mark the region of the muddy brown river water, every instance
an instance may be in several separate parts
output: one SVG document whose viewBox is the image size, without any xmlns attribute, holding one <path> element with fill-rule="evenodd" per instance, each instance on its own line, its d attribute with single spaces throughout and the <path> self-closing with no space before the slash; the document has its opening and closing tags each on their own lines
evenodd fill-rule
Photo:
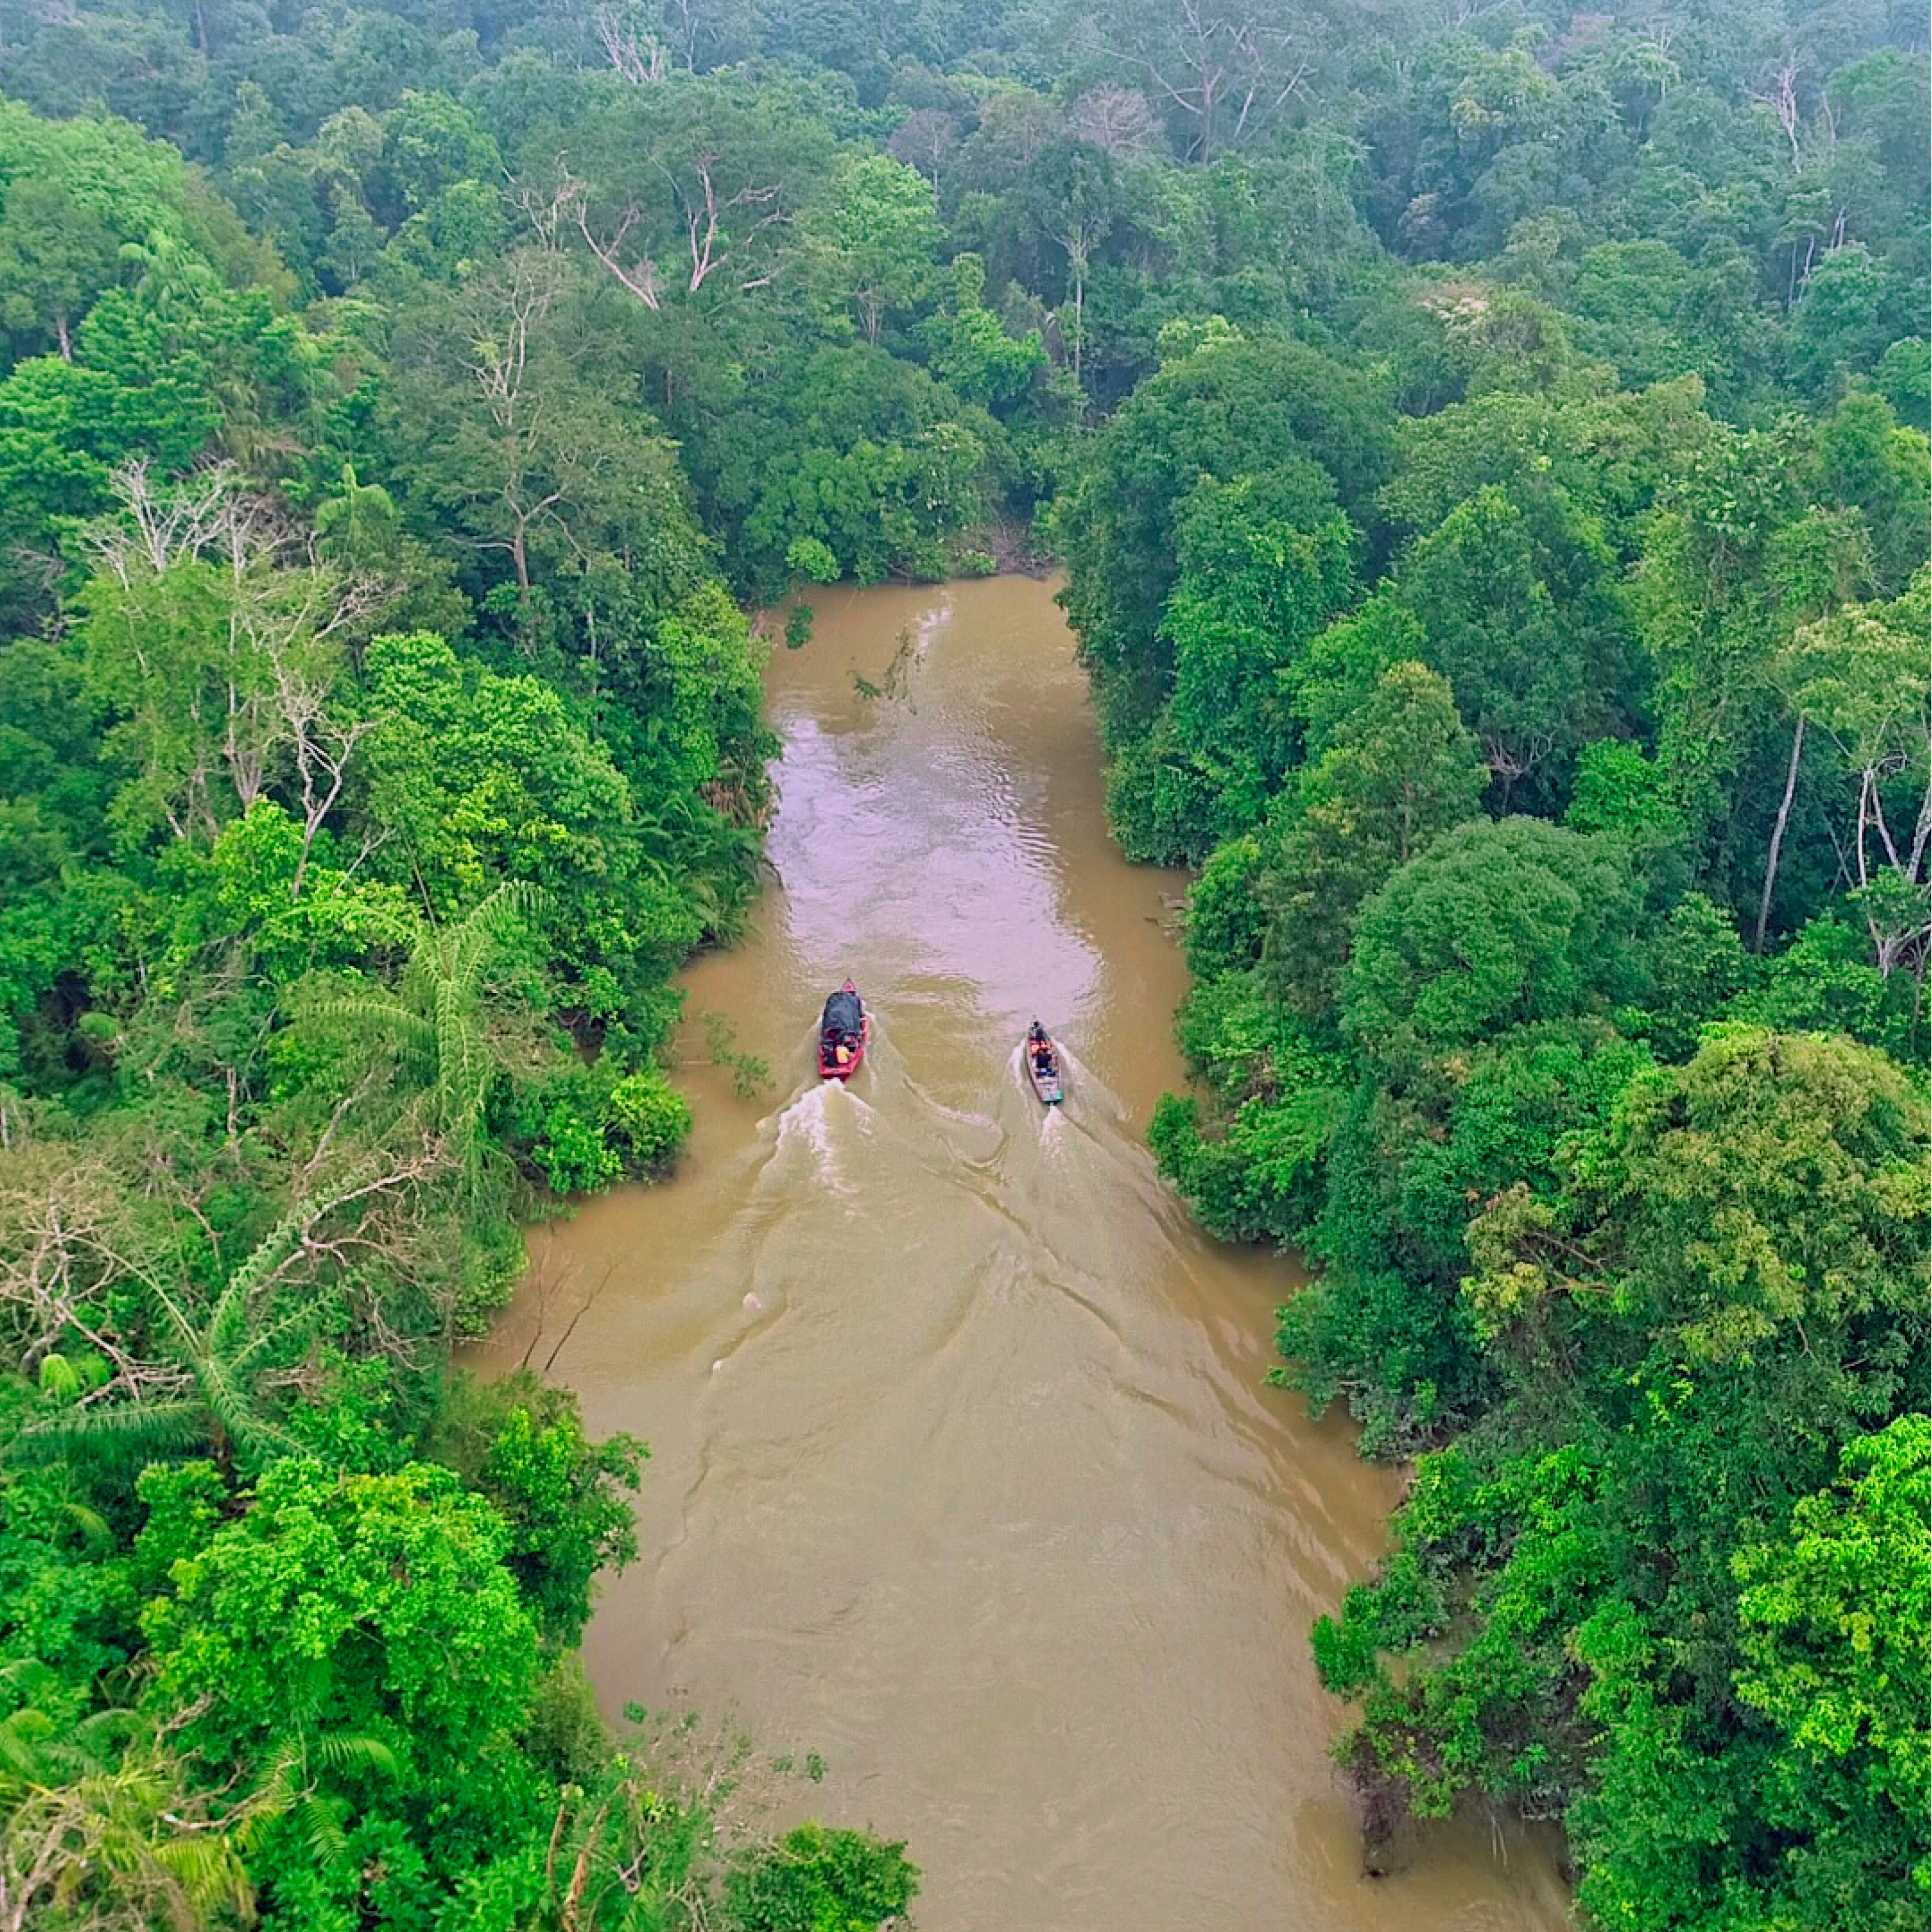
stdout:
<svg viewBox="0 0 1932 1932">
<path fill-rule="evenodd" d="M 1348 1428 L 1266 1387 L 1274 1307 L 1295 1282 L 1286 1263 L 1208 1242 L 1155 1176 L 1142 1137 L 1156 1096 L 1181 1078 L 1169 1021 L 1186 976 L 1161 917 L 1181 878 L 1125 865 L 1106 837 L 1095 727 L 1050 585 L 1013 577 L 927 590 L 822 592 L 811 644 L 776 652 L 768 688 L 784 750 L 770 852 L 778 872 L 746 944 L 688 973 L 685 1085 L 698 1108 L 695 1140 L 674 1181 L 610 1196 L 532 1240 L 533 1276 L 482 1354 L 495 1366 L 527 1358 L 580 1391 L 590 1424 L 649 1440 L 638 1564 L 604 1588 L 585 1651 L 602 1700 L 732 1710 L 764 1747 L 821 1751 L 831 1768 L 812 1808 L 905 1838 L 926 1876 L 916 1918 L 928 1932 L 1556 1932 L 1570 1922 L 1550 1835 L 1471 1819 L 1432 1834 L 1399 1876 L 1370 1882 L 1326 1748 L 1343 1714 L 1315 1682 L 1306 1632 L 1382 1548 L 1395 1478 L 1357 1460 Z M 849 973 L 876 1015 L 874 1045 L 849 1092 L 818 1084 L 810 1052 L 820 1004 Z M 1021 1073 L 1016 1042 L 1036 1013 L 1070 1050 L 1066 1106 L 1042 1110 Z M 706 1012 L 772 1065 L 775 1084 L 747 1102 L 704 1060 Z"/>
</svg>

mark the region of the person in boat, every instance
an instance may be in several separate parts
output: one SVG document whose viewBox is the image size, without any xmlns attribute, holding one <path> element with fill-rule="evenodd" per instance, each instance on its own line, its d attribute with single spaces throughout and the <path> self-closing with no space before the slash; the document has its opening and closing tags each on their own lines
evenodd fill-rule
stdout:
<svg viewBox="0 0 1932 1932">
<path fill-rule="evenodd" d="M 824 1063 L 842 1067 L 850 1065 L 856 1057 L 862 1041 L 865 1022 L 862 1004 L 856 993 L 842 989 L 828 998 L 821 1020 L 820 1051 Z"/>
<path fill-rule="evenodd" d="M 1041 1076 L 1051 1076 L 1057 1070 L 1052 1040 L 1036 1018 L 1032 1023 L 1028 1035 L 1028 1051 L 1030 1062 L 1034 1070 Z"/>
</svg>

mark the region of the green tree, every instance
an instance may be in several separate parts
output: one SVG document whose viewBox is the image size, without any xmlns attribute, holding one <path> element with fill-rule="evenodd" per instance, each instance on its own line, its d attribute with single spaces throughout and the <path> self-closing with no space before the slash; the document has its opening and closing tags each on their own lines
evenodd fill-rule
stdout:
<svg viewBox="0 0 1932 1932">
<path fill-rule="evenodd" d="M 1449 680 L 1460 710 L 1481 743 L 1504 806 L 1520 784 L 1532 798 L 1562 795 L 1545 767 L 1553 763 L 1560 769 L 1588 739 L 1607 735 L 1620 722 L 1632 680 L 1626 639 L 1610 582 L 1610 560 L 1600 540 L 1550 499 L 1534 499 L 1526 510 L 1501 486 L 1486 485 L 1411 551 L 1398 579 L 1398 594 L 1426 633 L 1425 661 Z"/>
<path fill-rule="evenodd" d="M 1364 1694 L 1363 1723 L 1342 1751 L 1364 1789 L 1434 1814 L 1470 1787 L 1568 1812 L 1584 1909 L 1604 1925 L 1702 1925 L 1716 1896 L 1751 1922 L 1906 1923 L 1918 1909 L 1903 1858 L 1886 1852 L 1890 1818 L 1867 1813 L 1851 1840 L 1830 1819 L 1845 1787 L 1814 1775 L 1819 1808 L 1802 1819 L 1790 1808 L 1791 1746 L 1756 1716 L 1768 1705 L 1798 1723 L 1804 1694 L 1846 1654 L 1834 1637 L 1828 1538 L 1843 1496 L 1804 1500 L 1838 1472 L 1840 1453 L 1912 1401 L 1928 1365 L 1928 1325 L 1918 1244 L 1926 1220 L 1926 1107 L 1898 1068 L 1851 1043 L 1738 1028 L 1708 1037 L 1688 1066 L 1638 1072 L 1598 1128 L 1578 1138 L 1555 1195 L 1523 1186 L 1496 1194 L 1472 1230 L 1468 1299 L 1505 1378 L 1500 1423 L 1424 1463 L 1400 1522 L 1403 1554 L 1317 1639 L 1333 1687 Z M 1918 1578 L 1887 1564 L 1882 1622 L 1910 1617 Z M 1859 1690 L 1874 1709 L 1894 1709 L 1891 1687 L 1865 1675 Z M 1910 1647 L 1900 1652 L 1900 1717 L 1912 1701 Z M 1373 1660 L 1384 1646 L 1412 1654 L 1400 1677 Z M 1815 1610 L 1819 1642 L 1785 1647 Z M 1892 1469 L 1914 1483 L 1909 1436 Z M 1904 1486 L 1887 1516 L 1912 1514 Z"/>
<path fill-rule="evenodd" d="M 807 248 L 815 252 L 812 271 L 838 302 L 851 304 L 866 342 L 876 346 L 886 319 L 908 314 L 930 298 L 936 282 L 935 258 L 942 238 L 932 188 L 914 171 L 886 154 L 874 153 L 850 159 L 828 180 L 824 203 L 807 222 Z"/>
<path fill-rule="evenodd" d="M 65 361 L 73 360 L 74 328 L 95 296 L 112 280 L 117 262 L 117 236 L 102 212 L 78 205 L 64 183 L 57 178 L 21 178 L 9 184 L 0 223 L 0 319 L 8 332 L 14 358 L 32 354 L 50 344 Z"/>
<path fill-rule="evenodd" d="M 400 480 L 425 522 L 454 531 L 472 550 L 503 560 L 524 600 L 536 584 L 576 572 L 601 553 L 644 574 L 656 541 L 685 524 L 685 489 L 667 445 L 641 421 L 626 418 L 604 383 L 582 367 L 586 296 L 579 274 L 561 254 L 526 246 L 478 270 L 453 292 L 431 286 L 404 310 L 382 420 Z"/>
<path fill-rule="evenodd" d="M 278 1462 L 261 1477 L 243 1514 L 172 1566 L 172 1589 L 142 1612 L 154 1660 L 154 1699 L 161 1709 L 179 1714 L 187 1742 L 248 1778 L 268 1773 L 289 1739 L 334 1735 L 370 1738 L 382 1747 L 394 1776 L 349 1766 L 332 1783 L 379 1814 L 416 1820 L 409 1836 L 418 1859 L 448 1879 L 532 1814 L 533 1776 L 514 1739 L 530 1706 L 537 1652 L 531 1619 L 505 1562 L 510 1535 L 500 1516 L 447 1469 L 418 1462 L 387 1474 L 340 1474 L 299 1459 Z M 265 1863 L 305 1864 L 307 1854 L 287 1843 L 264 1846 Z"/>
<path fill-rule="evenodd" d="M 1798 1502 L 1783 1537 L 1739 1550 L 1733 1557 L 1745 1664 L 1737 1680 L 1740 1700 L 1776 1725 L 1782 1744 L 1767 1769 L 1765 1810 L 1792 1840 L 1769 1890 L 1793 1918 L 1904 1927 L 1923 1913 L 1932 1885 L 1921 1829 L 1932 1794 L 1925 1746 L 1932 1582 L 1925 1528 L 1932 1502 L 1932 1434 L 1924 1414 L 1909 1414 L 1844 1447 L 1837 1484 Z"/>
<path fill-rule="evenodd" d="M 1850 242 L 1829 252 L 1808 278 L 1790 330 L 1787 352 L 1792 382 L 1801 391 L 1821 399 L 1829 397 L 1847 376 L 1871 372 L 1887 346 L 1915 321 L 1904 279 L 1859 242 Z"/>
<path fill-rule="evenodd" d="M 632 1010 L 648 979 L 668 972 L 698 940 L 702 926 L 665 865 L 647 863 L 634 796 L 605 743 L 592 736 L 556 688 L 530 675 L 506 676 L 460 659 L 441 638 L 419 633 L 374 639 L 364 664 L 370 712 L 380 721 L 368 740 L 367 814 L 390 838 L 373 861 L 378 872 L 424 896 L 436 920 L 450 922 L 500 884 L 534 887 L 552 896 L 549 933 L 559 978 L 557 1004 L 602 1016 Z"/>
<path fill-rule="evenodd" d="M 1378 1066 L 1411 1070 L 1513 1026 L 1600 1010 L 1634 989 L 1636 910 L 1631 884 L 1616 852 L 1565 829 L 1522 818 L 1469 824 L 1446 833 L 1390 880 L 1361 911 L 1341 993 L 1342 1025 Z"/>
<path fill-rule="evenodd" d="M 1244 477 L 1267 479 L 1271 518 L 1310 530 L 1324 521 L 1337 495 L 1345 512 L 1360 505 L 1381 482 L 1387 463 L 1388 433 L 1376 417 L 1366 386 L 1330 358 L 1298 344 L 1232 339 L 1223 334 L 1171 362 L 1139 388 L 1100 433 L 1056 520 L 1070 570 L 1064 598 L 1084 660 L 1095 674 L 1105 720 L 1116 741 L 1143 730 L 1168 694 L 1172 658 L 1159 640 L 1162 617 L 1179 576 L 1179 521 L 1202 476 L 1232 484 Z"/>
<path fill-rule="evenodd" d="M 636 1530 L 626 1492 L 636 1491 L 646 1450 L 642 1442 L 621 1433 L 594 1444 L 584 1434 L 575 1396 L 524 1372 L 486 1384 L 461 1378 L 446 1399 L 425 1448 L 433 1460 L 453 1468 L 501 1514 L 511 1532 L 505 1558 L 546 1642 L 562 1648 L 575 1645 L 590 1614 L 593 1579 L 601 1570 L 620 1570 L 637 1556 Z"/>
<path fill-rule="evenodd" d="M 1652 996 L 1639 1022 L 1645 1036 L 1661 1058 L 1674 1060 L 1688 1059 L 1696 1050 L 1702 1027 L 1720 1018 L 1747 982 L 1750 964 L 1733 920 L 1702 893 L 1689 893 L 1676 905 L 1649 946 Z"/>
<path fill-rule="evenodd" d="M 1265 954 L 1271 983 L 1306 1018 L 1319 1021 L 1330 1012 L 1357 913 L 1389 877 L 1419 854 L 1438 835 L 1475 815 L 1487 772 L 1474 740 L 1463 728 L 1444 680 L 1418 663 L 1397 663 L 1384 673 L 1366 706 L 1336 726 L 1328 750 L 1300 772 L 1297 795 L 1265 862 L 1256 890 L 1268 914 Z"/>
<path fill-rule="evenodd" d="M 902 1915 L 918 1889 L 918 1870 L 905 1858 L 904 1843 L 887 1844 L 853 1831 L 808 1823 L 786 1834 L 773 1854 L 734 1873 L 727 1886 L 728 1907 L 745 1932 L 870 1932 Z"/>
</svg>

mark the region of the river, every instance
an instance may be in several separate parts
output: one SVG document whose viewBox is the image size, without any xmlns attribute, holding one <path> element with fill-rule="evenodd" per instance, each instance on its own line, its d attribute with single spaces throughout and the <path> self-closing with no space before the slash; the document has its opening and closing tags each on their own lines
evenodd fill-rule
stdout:
<svg viewBox="0 0 1932 1932">
<path fill-rule="evenodd" d="M 683 1084 L 698 1110 L 695 1138 L 674 1181 L 615 1193 L 532 1239 L 533 1274 L 482 1354 L 487 1366 L 528 1359 L 580 1392 L 590 1425 L 649 1440 L 638 1563 L 604 1588 L 585 1650 L 602 1700 L 732 1710 L 764 1747 L 822 1752 L 830 1773 L 811 1798 L 820 1815 L 904 1837 L 926 1878 L 915 1916 L 924 1932 L 1546 1932 L 1569 1923 L 1551 1834 L 1467 1820 L 1428 1835 L 1407 1869 L 1381 1882 L 1360 1876 L 1356 1832 L 1325 1749 L 1344 1714 L 1316 1684 L 1306 1633 L 1382 1550 L 1396 1478 L 1354 1456 L 1349 1429 L 1266 1387 L 1274 1306 L 1294 1284 L 1284 1263 L 1208 1242 L 1155 1176 L 1142 1137 L 1156 1096 L 1182 1077 L 1169 1022 L 1186 975 L 1162 916 L 1182 878 L 1124 865 L 1106 837 L 1096 730 L 1051 585 L 1007 577 L 926 590 L 820 592 L 810 644 L 776 652 L 769 682 L 782 799 L 768 848 L 778 872 L 747 943 L 689 971 Z M 823 998 L 850 973 L 876 1015 L 875 1042 L 849 1092 L 813 1078 L 810 1043 Z M 1023 1080 L 1016 1042 L 1037 1014 L 1069 1049 L 1066 1106 L 1044 1111 Z M 705 1059 L 706 1013 L 771 1064 L 775 1084 L 748 1102 Z"/>
</svg>

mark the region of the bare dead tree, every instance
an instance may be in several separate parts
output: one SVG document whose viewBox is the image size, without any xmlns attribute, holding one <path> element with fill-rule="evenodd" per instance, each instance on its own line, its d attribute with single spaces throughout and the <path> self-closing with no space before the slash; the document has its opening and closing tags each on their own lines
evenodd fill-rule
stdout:
<svg viewBox="0 0 1932 1932">
<path fill-rule="evenodd" d="M 291 902 L 299 898 L 314 842 L 340 795 L 353 752 L 362 738 L 376 728 L 376 720 L 343 716 L 330 704 L 331 687 L 303 667 L 291 662 L 276 664 L 277 694 L 296 769 L 303 822 L 302 854 L 290 884 Z"/>
<path fill-rule="evenodd" d="M 517 206 L 545 253 L 560 254 L 565 244 L 565 230 L 576 221 L 583 186 L 572 177 L 563 155 L 557 157 L 555 178 L 547 188 L 540 188 L 528 179 L 517 183 L 514 195 Z"/>
<path fill-rule="evenodd" d="M 44 1357 L 68 1334 L 82 1337 L 120 1377 L 133 1378 L 136 1364 L 112 1332 L 111 1306 L 116 1292 L 148 1269 L 154 1262 L 136 1210 L 103 1161 L 76 1156 L 70 1146 L 28 1141 L 20 1134 L 10 1143 L 0 1167 L 0 1318 L 7 1348 L 27 1376 L 35 1374 Z"/>
<path fill-rule="evenodd" d="M 1084 51 L 1144 74 L 1154 98 L 1164 100 L 1192 125 L 1187 158 L 1206 164 L 1242 137 L 1251 123 L 1268 117 L 1305 88 L 1313 71 L 1311 62 L 1297 51 L 1304 38 L 1301 22 L 1282 18 L 1280 9 L 1209 0 L 1176 0 L 1176 4 L 1135 10 L 1111 20 L 1106 38 L 1094 32 L 1084 41 Z"/>
<path fill-rule="evenodd" d="M 1923 674 L 1924 638 L 1906 626 L 1855 607 L 1800 628 L 1785 664 L 1786 678 L 1798 718 L 1792 758 L 1777 827 L 1757 930 L 1761 950 L 1780 836 L 1789 814 L 1800 746 L 1807 724 L 1815 724 L 1838 752 L 1842 769 L 1857 779 L 1856 808 L 1848 838 L 1829 827 L 1846 884 L 1856 886 L 1879 970 L 1886 976 L 1922 955 L 1932 934 L 1932 900 L 1928 900 L 1928 862 L 1932 861 L 1932 701 Z M 1886 802 L 1889 790 L 1897 811 L 1898 795 L 1909 777 L 1913 808 L 1910 830 L 1894 827 Z"/>
<path fill-rule="evenodd" d="M 1801 712 L 1794 731 L 1784 790 L 1771 838 L 1754 938 L 1754 950 L 1763 952 L 1781 850 L 1796 788 L 1808 721 Z"/>
<path fill-rule="evenodd" d="M 727 193 L 717 178 L 722 156 L 709 152 L 692 154 L 675 171 L 660 160 L 654 163 L 668 184 L 683 227 L 688 262 L 684 292 L 694 296 L 729 263 L 739 260 L 756 236 L 791 218 L 782 204 L 782 188 L 778 184 L 750 184 Z M 628 200 L 614 221 L 601 233 L 592 226 L 587 185 L 571 182 L 563 202 L 592 254 L 620 284 L 654 311 L 662 309 L 666 290 L 665 274 L 654 254 L 627 245 L 644 218 L 644 209 L 634 197 Z M 778 272 L 774 268 L 743 276 L 736 285 L 742 292 L 770 285 Z M 736 235 L 727 231 L 726 223 L 733 213 L 752 213 L 752 219 Z"/>
<path fill-rule="evenodd" d="M 1786 61 L 1764 91 L 1751 92 L 1750 100 L 1772 113 L 1789 142 L 1794 172 L 1802 172 L 1804 164 L 1802 138 L 1802 114 L 1796 86 L 1803 70 L 1796 61 Z"/>
<path fill-rule="evenodd" d="M 529 386 L 530 361 L 538 329 L 558 292 L 558 266 L 552 258 L 525 251 L 512 259 L 508 276 L 478 295 L 489 305 L 470 318 L 473 325 L 464 367 L 480 389 L 496 433 L 500 457 L 500 479 L 495 492 L 509 520 L 508 536 L 478 541 L 481 547 L 506 550 L 511 556 L 520 589 L 526 594 L 531 586 L 527 542 L 532 528 L 550 517 L 567 493 L 560 483 L 548 488 L 530 483 L 542 426 L 542 403 Z"/>
<path fill-rule="evenodd" d="M 223 462 L 196 472 L 176 484 L 158 485 L 144 458 L 123 463 L 110 472 L 110 489 L 121 508 L 119 517 L 101 519 L 81 533 L 82 551 L 95 563 L 111 571 L 124 587 L 140 565 L 157 576 L 180 558 L 205 556 L 213 548 L 231 555 L 248 542 L 249 527 L 260 514 L 260 507 L 248 497 L 236 467 Z"/>
<path fill-rule="evenodd" d="M 593 10 L 592 24 L 614 69 L 626 81 L 635 86 L 647 86 L 663 80 L 669 70 L 668 51 L 653 34 L 640 30 L 634 9 L 604 3 Z"/>
<path fill-rule="evenodd" d="M 302 800 L 304 838 L 290 896 L 298 898 L 310 847 L 340 792 L 350 755 L 375 722 L 338 718 L 329 703 L 341 663 L 336 640 L 374 615 L 382 606 L 386 589 L 373 577 L 346 575 L 324 564 L 276 569 L 267 559 L 238 556 L 229 624 L 223 754 L 243 812 L 262 795 L 274 765 L 292 756 Z"/>
<path fill-rule="evenodd" d="M 591 224 L 589 184 L 572 177 L 565 158 L 560 155 L 557 164 L 558 186 L 537 219 L 547 244 L 560 218 L 573 221 L 594 256 L 622 286 L 654 312 L 662 308 L 664 291 L 663 274 L 653 254 L 626 248 L 626 243 L 643 218 L 643 210 L 634 199 L 628 202 L 613 226 L 600 233 Z"/>
<path fill-rule="evenodd" d="M 692 0 L 668 0 L 668 5 L 676 10 L 681 30 L 683 66 L 687 74 L 696 71 L 696 47 L 701 25 Z M 660 20 L 664 17 L 664 8 L 660 8 Z"/>
<path fill-rule="evenodd" d="M 668 170 L 664 170 L 678 193 L 689 242 L 692 268 L 688 292 L 695 294 L 710 276 L 742 251 L 742 243 L 719 248 L 719 218 L 729 210 L 761 208 L 768 211 L 753 220 L 749 232 L 753 235 L 788 220 L 788 215 L 778 205 L 782 191 L 778 185 L 747 186 L 728 196 L 721 196 L 712 174 L 721 158 L 713 153 L 693 156 L 688 165 L 697 178 L 698 193 L 693 197 Z M 770 272 L 740 282 L 742 290 L 767 285 L 774 278 Z"/>
<path fill-rule="evenodd" d="M 332 642 L 375 614 L 387 592 L 379 580 L 315 562 L 284 566 L 297 533 L 292 520 L 273 499 L 246 492 L 233 466 L 218 464 L 173 485 L 158 485 L 145 461 L 123 464 L 112 477 L 120 514 L 98 521 L 82 534 L 85 551 L 126 591 L 157 582 L 183 561 L 214 562 L 225 574 L 219 612 L 196 617 L 199 637 L 187 662 L 155 662 L 142 626 L 131 622 L 122 638 L 143 680 L 184 710 L 197 740 L 194 754 L 164 814 L 176 836 L 217 829 L 208 790 L 223 770 L 244 813 L 264 794 L 280 760 L 292 753 L 304 800 L 304 844 L 294 889 L 298 896 L 310 846 L 340 794 L 348 756 L 369 725 L 342 726 L 331 718 L 327 700 L 340 658 Z"/>
<path fill-rule="evenodd" d="M 1136 89 L 1115 87 L 1095 89 L 1078 98 L 1068 110 L 1068 128 L 1074 138 L 1119 159 L 1148 153 L 1155 145 L 1159 134 L 1159 120 L 1145 95 Z"/>
<path fill-rule="evenodd" d="M 1444 25 L 1460 29 L 1502 12 L 1514 9 L 1517 0 L 1447 0 L 1442 13 Z"/>
</svg>

